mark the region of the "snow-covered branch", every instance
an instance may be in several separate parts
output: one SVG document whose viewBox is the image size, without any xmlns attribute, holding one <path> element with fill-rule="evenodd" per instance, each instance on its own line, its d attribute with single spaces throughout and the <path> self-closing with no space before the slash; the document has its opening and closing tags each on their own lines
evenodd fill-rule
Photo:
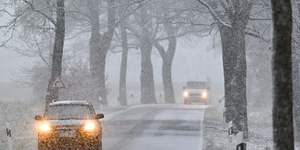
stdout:
<svg viewBox="0 0 300 150">
<path fill-rule="evenodd" d="M 207 8 L 210 12 L 212 16 L 217 22 L 223 26 L 225 26 L 231 28 L 233 27 L 229 24 L 221 20 L 214 10 L 210 7 L 211 6 L 201 0 L 196 0 L 200 3 Z M 248 27 L 248 29 L 246 28 L 245 32 L 246 34 L 256 38 L 259 38 L 266 42 L 268 42 L 271 40 L 267 38 L 266 38 L 262 35 L 261 34 L 254 31 L 250 31 Z"/>
<path fill-rule="evenodd" d="M 50 16 L 44 13 L 39 10 L 35 9 L 35 8 L 32 3 L 31 3 L 26 0 L 22 0 L 29 5 L 30 5 L 30 8 L 35 11 L 39 13 L 45 17 L 50 21 L 56 26 L 56 21 Z"/>
</svg>

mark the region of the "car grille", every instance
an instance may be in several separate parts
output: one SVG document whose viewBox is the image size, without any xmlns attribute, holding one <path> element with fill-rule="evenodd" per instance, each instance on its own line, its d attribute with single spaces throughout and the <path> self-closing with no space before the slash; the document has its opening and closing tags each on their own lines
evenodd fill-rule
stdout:
<svg viewBox="0 0 300 150">
<path fill-rule="evenodd" d="M 71 126 L 72 127 L 61 126 L 60 127 L 56 127 L 56 130 L 74 130 L 79 129 L 79 127 Z"/>
<path fill-rule="evenodd" d="M 190 93 L 189 96 L 197 96 L 197 97 L 201 95 L 198 93 Z"/>
</svg>

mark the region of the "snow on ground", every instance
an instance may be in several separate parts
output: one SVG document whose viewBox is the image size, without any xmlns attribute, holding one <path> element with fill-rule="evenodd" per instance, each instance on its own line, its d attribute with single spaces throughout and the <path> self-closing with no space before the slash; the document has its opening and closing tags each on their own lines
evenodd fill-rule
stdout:
<svg viewBox="0 0 300 150">
<path fill-rule="evenodd" d="M 11 122 L 12 130 L 13 150 L 32 150 L 32 147 L 36 146 L 36 136 L 36 122 L 34 119 L 34 115 L 39 114 L 37 110 L 31 109 L 31 106 L 25 101 L 0 101 L 0 150 L 7 150 L 7 141 L 5 127 L 5 121 Z M 272 124 L 271 107 L 258 107 L 248 106 L 248 113 L 249 137 L 250 138 L 246 141 L 247 145 L 247 150 L 273 150 L 272 137 Z M 228 125 L 223 123 L 222 110 L 219 106 L 212 106 L 205 110 L 203 126 L 202 124 L 203 130 L 203 150 L 225 150 L 227 146 L 228 142 L 228 136 L 227 129 Z M 104 110 L 98 109 L 98 112 L 108 114 L 112 112 L 122 113 L 127 107 L 114 106 L 116 107 L 109 107 Z M 175 115 L 166 113 L 162 116 L 159 115 L 154 118 L 160 120 L 165 119 L 169 115 Z M 189 109 L 195 109 L 202 106 L 196 104 L 194 105 L 188 105 Z M 296 147 L 296 150 L 300 150 L 300 143 L 295 143 Z M 131 108 L 145 107 L 142 105 L 135 105 Z M 114 115 L 108 115 L 108 117 Z M 183 119 L 189 119 L 188 117 Z M 174 105 L 174 110 L 176 107 Z M 179 112 L 178 116 L 180 117 Z"/>
<path fill-rule="evenodd" d="M 248 106 L 248 121 L 249 139 L 244 141 L 247 145 L 247 150 L 273 150 L 272 131 L 272 107 L 258 107 Z M 213 106 L 205 110 L 204 123 L 204 133 L 203 137 L 204 139 L 204 143 L 203 150 L 226 150 L 228 143 L 228 134 L 227 130 L 229 125 L 223 121 L 222 110 L 219 106 Z M 300 143 L 295 143 L 295 150 L 300 150 Z M 235 139 L 232 140 L 235 142 Z"/>
</svg>

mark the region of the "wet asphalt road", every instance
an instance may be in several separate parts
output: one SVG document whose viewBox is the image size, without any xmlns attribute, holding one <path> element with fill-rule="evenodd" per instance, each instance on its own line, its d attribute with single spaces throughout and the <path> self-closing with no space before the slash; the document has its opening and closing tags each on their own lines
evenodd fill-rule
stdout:
<svg viewBox="0 0 300 150">
<path fill-rule="evenodd" d="M 202 122 L 204 113 L 204 109 L 208 106 L 198 105 L 186 105 L 176 104 L 172 105 L 166 104 L 158 104 L 156 105 L 144 105 L 134 106 L 118 112 L 107 115 L 104 119 L 101 119 L 103 131 L 103 150 L 201 150 L 203 142 L 202 131 Z"/>
</svg>

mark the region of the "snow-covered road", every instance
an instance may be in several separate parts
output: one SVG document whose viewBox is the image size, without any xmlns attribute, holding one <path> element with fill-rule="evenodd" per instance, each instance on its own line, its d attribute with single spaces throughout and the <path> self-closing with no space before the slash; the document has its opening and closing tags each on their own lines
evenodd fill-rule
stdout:
<svg viewBox="0 0 300 150">
<path fill-rule="evenodd" d="M 103 134 L 103 150 L 202 150 L 203 139 L 202 134 L 202 125 L 204 110 L 207 106 L 201 105 L 166 104 L 152 104 L 148 105 L 140 105 L 132 106 L 124 110 L 119 111 L 106 115 L 104 119 L 101 119 Z M 19 150 L 37 150 L 37 132 L 32 132 L 31 134 L 20 136 L 14 136 L 12 137 L 14 144 L 14 149 Z M 37 122 L 35 121 L 32 126 L 34 128 Z M 15 134 L 17 131 L 13 131 Z"/>
<path fill-rule="evenodd" d="M 195 105 L 186 105 L 176 104 L 172 105 L 166 104 L 156 104 L 154 105 L 142 105 L 134 106 L 124 110 L 105 116 L 105 119 L 101 120 L 103 129 L 103 149 L 106 150 L 174 150 L 181 150 L 185 149 L 192 150 L 201 150 L 203 141 L 202 132 L 202 125 L 204 110 L 207 106 Z"/>
</svg>

